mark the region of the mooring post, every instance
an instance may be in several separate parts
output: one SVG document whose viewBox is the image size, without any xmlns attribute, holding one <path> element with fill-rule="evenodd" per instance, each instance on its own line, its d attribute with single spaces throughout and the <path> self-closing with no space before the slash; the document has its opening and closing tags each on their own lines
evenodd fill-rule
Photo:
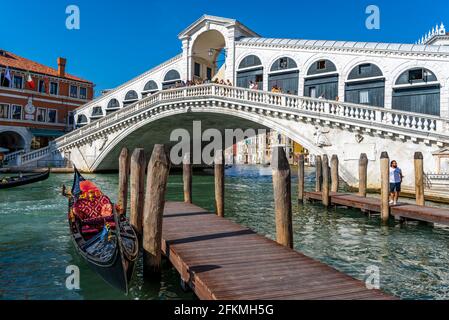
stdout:
<svg viewBox="0 0 449 320">
<path fill-rule="evenodd" d="M 333 192 L 338 192 L 339 186 L 339 160 L 337 155 L 335 154 L 333 154 L 331 160 L 331 183 L 332 181 L 331 190 Z"/>
<path fill-rule="evenodd" d="M 315 162 L 316 172 L 316 183 L 315 190 L 316 192 L 320 192 L 321 191 L 322 173 L 322 159 L 320 155 L 317 155 L 316 158 Z"/>
<path fill-rule="evenodd" d="M 366 197 L 367 191 L 367 176 L 368 158 L 365 152 L 360 155 L 359 162 L 359 186 L 358 195 L 362 197 Z"/>
<path fill-rule="evenodd" d="M 304 200 L 304 192 L 305 168 L 305 159 L 304 154 L 299 154 L 298 157 L 298 202 L 302 203 Z"/>
<path fill-rule="evenodd" d="M 125 146 L 121 151 L 119 158 L 119 186 L 118 199 L 117 203 L 123 214 L 126 213 L 127 208 L 128 192 L 128 181 L 129 177 L 130 163 L 129 151 Z"/>
<path fill-rule="evenodd" d="M 291 197 L 291 176 L 290 167 L 283 147 L 279 146 L 273 147 L 271 163 L 273 176 L 273 185 L 275 208 L 276 234 L 276 239 L 278 243 L 287 247 L 293 248 L 292 214 Z"/>
<path fill-rule="evenodd" d="M 131 158 L 130 167 L 130 183 L 131 187 L 130 194 L 130 222 L 140 239 L 142 236 L 143 211 L 144 203 L 145 171 L 146 159 L 144 149 L 138 148 L 133 151 Z"/>
<path fill-rule="evenodd" d="M 322 169 L 323 174 L 322 189 L 322 204 L 326 207 L 328 207 L 330 203 L 329 190 L 330 185 L 329 172 L 330 172 L 329 167 L 329 162 L 328 157 L 327 155 L 323 155 L 322 160 L 322 165 L 323 171 Z"/>
<path fill-rule="evenodd" d="M 183 161 L 183 184 L 184 198 L 184 202 L 188 203 L 192 203 L 192 169 L 190 153 L 186 153 L 184 156 Z"/>
<path fill-rule="evenodd" d="M 388 221 L 390 213 L 389 198 L 389 170 L 390 162 L 389 157 L 387 152 L 382 152 L 381 155 L 380 160 L 381 182 L 381 219 L 384 224 Z"/>
<path fill-rule="evenodd" d="M 214 166 L 215 188 L 215 198 L 216 214 L 221 217 L 224 217 L 224 154 L 223 150 L 217 150 L 215 153 L 214 162 Z"/>
<path fill-rule="evenodd" d="M 163 145 L 155 144 L 148 166 L 145 199 L 144 209 L 143 232 L 143 250 L 144 272 L 144 277 L 150 277 L 154 275 L 159 274 L 160 270 L 161 258 L 162 224 L 165 201 L 165 197 L 170 167 L 170 162 L 169 157 Z"/>
<path fill-rule="evenodd" d="M 425 204 L 424 185 L 424 179 L 423 158 L 423 154 L 420 152 L 416 152 L 414 155 L 415 180 L 415 188 L 416 204 L 422 206 L 426 205 Z"/>
</svg>

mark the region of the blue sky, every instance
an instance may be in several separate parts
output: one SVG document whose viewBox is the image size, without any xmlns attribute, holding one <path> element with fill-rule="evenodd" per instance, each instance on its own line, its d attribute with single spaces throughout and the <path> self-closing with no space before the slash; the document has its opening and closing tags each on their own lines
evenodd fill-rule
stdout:
<svg viewBox="0 0 449 320">
<path fill-rule="evenodd" d="M 413 43 L 437 23 L 444 22 L 449 29 L 449 2 L 445 0 L 429 0 L 425 1 L 411 0 L 338 1 L 324 0 L 307 1 L 299 0 L 269 1 L 261 0 L 255 1 L 233 0 L 143 1 L 71 0 L 13 1 L 1 0 L 0 9 L 2 27 L 0 31 L 0 47 L 41 63 L 55 67 L 57 56 L 68 58 L 68 72 L 90 80 L 97 84 L 96 91 L 114 87 L 175 55 L 181 51 L 181 44 L 177 37 L 178 33 L 203 14 L 209 14 L 237 19 L 264 37 L 397 42 Z M 369 30 L 365 28 L 365 8 L 371 4 L 377 5 L 381 10 L 380 30 Z M 66 15 L 65 10 L 70 3 L 80 7 L 81 19 L 81 30 L 68 30 L 65 26 Z"/>
</svg>

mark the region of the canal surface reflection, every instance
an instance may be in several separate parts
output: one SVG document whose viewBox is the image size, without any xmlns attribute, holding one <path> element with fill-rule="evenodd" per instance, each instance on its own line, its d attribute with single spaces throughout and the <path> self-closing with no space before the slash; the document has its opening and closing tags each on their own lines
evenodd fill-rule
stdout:
<svg viewBox="0 0 449 320">
<path fill-rule="evenodd" d="M 70 240 L 66 217 L 67 202 L 60 194 L 60 186 L 64 183 L 71 186 L 72 174 L 52 174 L 48 180 L 24 187 L 0 191 L 0 299 L 196 299 L 192 293 L 184 293 L 179 286 L 179 277 L 176 271 L 165 266 L 160 283 L 145 284 L 142 279 L 142 267 L 140 263 L 131 286 L 130 294 L 126 296 L 107 285 L 79 259 Z M 293 221 L 295 249 L 304 253 L 360 280 L 365 280 L 367 267 L 377 266 L 380 271 L 380 285 L 384 291 L 406 299 L 449 299 L 449 229 L 418 224 L 399 225 L 392 220 L 388 226 L 380 226 L 379 217 L 369 218 L 357 210 L 340 209 L 327 211 L 317 204 L 298 205 L 293 195 Z M 260 166 L 235 166 L 226 171 L 225 212 L 227 218 L 250 228 L 274 240 L 275 234 L 271 169 Z M 213 177 L 206 175 L 193 175 L 193 203 L 213 211 Z M 94 180 L 115 202 L 117 191 L 117 174 L 94 174 L 85 177 Z M 81 272 L 81 290 L 69 291 L 65 285 L 67 275 L 65 271 L 68 265 L 78 265 Z M 182 176 L 174 174 L 169 178 L 168 200 L 182 200 Z M 314 185 L 314 170 L 306 167 L 306 189 L 311 190 Z M 293 194 L 296 192 L 296 177 L 293 175 Z"/>
</svg>

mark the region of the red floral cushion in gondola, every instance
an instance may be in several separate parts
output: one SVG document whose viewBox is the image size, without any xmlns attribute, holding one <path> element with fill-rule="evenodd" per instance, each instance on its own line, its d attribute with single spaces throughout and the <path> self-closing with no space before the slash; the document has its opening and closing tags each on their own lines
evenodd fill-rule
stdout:
<svg viewBox="0 0 449 320">
<path fill-rule="evenodd" d="M 73 209 L 76 216 L 79 217 L 82 221 L 92 219 L 104 217 L 108 217 L 112 215 L 112 205 L 110 199 L 106 196 L 98 192 L 93 193 L 85 197 L 81 197 L 77 200 L 73 206 Z"/>
</svg>

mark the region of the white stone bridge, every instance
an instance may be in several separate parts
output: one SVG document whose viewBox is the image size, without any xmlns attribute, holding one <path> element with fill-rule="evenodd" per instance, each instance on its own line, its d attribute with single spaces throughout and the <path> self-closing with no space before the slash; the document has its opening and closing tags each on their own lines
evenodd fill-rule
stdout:
<svg viewBox="0 0 449 320">
<path fill-rule="evenodd" d="M 340 160 L 340 175 L 347 183 L 354 186 L 358 183 L 358 160 L 360 153 L 365 152 L 370 160 L 369 171 L 369 187 L 379 187 L 379 171 L 378 160 L 381 151 L 388 151 L 390 158 L 397 159 L 405 174 L 404 184 L 406 188 L 413 186 L 413 156 L 416 151 L 424 153 L 425 171 L 433 171 L 436 162 L 431 153 L 449 144 L 449 126 L 447 120 L 439 117 L 355 104 L 266 92 L 212 84 L 160 91 L 76 130 L 56 140 L 53 148 L 48 148 L 48 152 L 71 160 L 80 170 L 92 172 L 117 168 L 117 159 L 121 148 L 125 146 L 129 148 L 143 147 L 150 152 L 155 143 L 175 144 L 170 139 L 170 133 L 175 129 L 184 128 L 192 132 L 192 120 L 202 120 L 202 129 L 266 128 L 278 131 L 307 148 L 312 155 L 337 154 Z"/>
</svg>

